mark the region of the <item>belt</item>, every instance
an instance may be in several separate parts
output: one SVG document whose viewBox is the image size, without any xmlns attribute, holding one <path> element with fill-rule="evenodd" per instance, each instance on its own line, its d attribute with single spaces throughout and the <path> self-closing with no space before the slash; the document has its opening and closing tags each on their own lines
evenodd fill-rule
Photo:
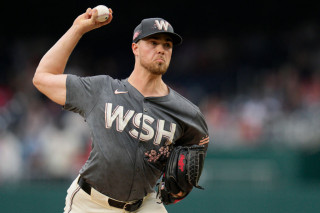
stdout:
<svg viewBox="0 0 320 213">
<path fill-rule="evenodd" d="M 141 206 L 143 199 L 141 199 L 133 203 L 130 203 L 118 201 L 108 197 L 108 202 L 110 206 L 125 210 L 131 212 L 131 211 L 135 211 Z M 78 184 L 82 190 L 84 190 L 87 194 L 91 195 L 91 188 L 92 188 L 90 184 L 85 181 L 85 179 L 80 176 L 78 182 Z"/>
</svg>

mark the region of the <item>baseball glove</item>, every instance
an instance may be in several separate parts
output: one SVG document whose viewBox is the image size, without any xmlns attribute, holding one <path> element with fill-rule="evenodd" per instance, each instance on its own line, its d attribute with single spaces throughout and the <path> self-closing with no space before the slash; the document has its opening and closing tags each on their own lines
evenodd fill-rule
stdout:
<svg viewBox="0 0 320 213">
<path fill-rule="evenodd" d="M 195 187 L 201 189 L 203 189 L 198 183 L 204 164 L 205 150 L 204 146 L 196 145 L 191 146 L 177 146 L 172 150 L 166 165 L 164 173 L 161 181 L 158 188 L 158 196 L 165 205 L 167 205 L 178 202 L 187 196 L 191 191 Z M 179 196 L 175 196 L 178 194 L 179 192 Z"/>
</svg>

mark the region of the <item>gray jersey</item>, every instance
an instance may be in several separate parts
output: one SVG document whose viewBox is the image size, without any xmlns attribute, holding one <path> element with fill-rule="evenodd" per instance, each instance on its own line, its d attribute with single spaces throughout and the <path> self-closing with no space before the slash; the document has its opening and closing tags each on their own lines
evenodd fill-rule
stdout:
<svg viewBox="0 0 320 213">
<path fill-rule="evenodd" d="M 152 192 L 155 185 L 160 176 L 171 147 L 175 145 L 208 144 L 209 140 L 207 126 L 201 113 L 197 107 L 176 92 L 172 88 L 167 96 L 159 97 L 145 97 L 126 80 L 113 79 L 109 76 L 79 77 L 72 75 L 68 75 L 66 84 L 67 90 L 65 109 L 78 113 L 84 117 L 90 129 L 92 138 L 92 150 L 88 159 L 80 171 L 81 176 L 98 191 L 117 200 L 126 201 L 141 199 L 148 193 Z"/>
</svg>

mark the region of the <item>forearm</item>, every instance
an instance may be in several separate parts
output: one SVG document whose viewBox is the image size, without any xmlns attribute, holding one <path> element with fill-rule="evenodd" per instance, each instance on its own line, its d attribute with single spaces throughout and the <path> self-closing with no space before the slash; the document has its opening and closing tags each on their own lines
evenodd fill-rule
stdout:
<svg viewBox="0 0 320 213">
<path fill-rule="evenodd" d="M 63 74 L 68 60 L 72 52 L 79 41 L 84 34 L 94 29 L 101 27 L 110 23 L 112 19 L 112 11 L 110 8 L 110 15 L 107 21 L 103 22 L 96 22 L 97 14 L 97 10 L 92 10 L 89 7 L 86 12 L 78 16 L 73 23 L 71 27 L 58 41 L 43 57 L 40 62 L 36 71 L 35 76 L 39 74 L 52 74 L 56 75 L 59 74 Z"/>
<path fill-rule="evenodd" d="M 97 10 L 92 10 L 89 7 L 86 12 L 78 16 L 73 23 L 73 24 L 69 29 L 52 47 L 43 57 L 40 62 L 37 68 L 33 79 L 33 83 L 38 90 L 44 94 L 49 98 L 55 102 L 59 104 L 64 105 L 66 100 L 66 82 L 67 76 L 63 74 L 67 63 L 70 56 L 72 52 L 83 35 L 88 32 L 92 30 L 108 24 L 112 21 L 112 11 L 110 8 L 110 15 L 107 21 L 103 22 L 96 22 L 97 14 Z"/>
<path fill-rule="evenodd" d="M 52 47 L 43 57 L 40 62 L 37 68 L 35 75 L 42 74 L 63 74 L 68 60 L 72 52 L 79 41 L 81 39 L 82 35 L 77 28 L 77 26 L 72 26 Z"/>
</svg>

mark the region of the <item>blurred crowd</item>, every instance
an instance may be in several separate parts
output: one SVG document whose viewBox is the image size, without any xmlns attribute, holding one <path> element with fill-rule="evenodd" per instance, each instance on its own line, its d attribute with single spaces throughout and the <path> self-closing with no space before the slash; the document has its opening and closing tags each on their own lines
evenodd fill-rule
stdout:
<svg viewBox="0 0 320 213">
<path fill-rule="evenodd" d="M 164 78 L 169 85 L 200 107 L 207 121 L 211 140 L 209 152 L 221 149 L 261 148 L 266 147 L 301 149 L 320 149 L 320 47 L 319 28 L 316 23 L 306 22 L 293 28 L 267 34 L 261 31 L 254 31 L 237 35 L 212 34 L 201 38 L 185 38 L 184 44 L 174 50 L 171 67 Z M 90 134 L 82 117 L 73 113 L 64 111 L 62 107 L 52 102 L 38 92 L 32 84 L 32 77 L 43 54 L 55 42 L 54 38 L 37 37 L 25 39 L 1 39 L 0 78 L 0 183 L 24 179 L 45 179 L 52 178 L 59 179 L 74 178 L 89 154 L 91 143 Z M 95 59 L 94 64 L 96 69 L 95 74 L 108 74 L 114 77 L 120 72 L 122 76 L 129 75 L 132 68 L 130 63 L 129 70 L 123 70 L 123 59 L 109 54 Z M 85 67 L 92 67 L 90 60 L 83 60 L 82 54 L 74 54 L 65 72 L 84 76 L 93 74 Z M 82 51 L 80 46 L 78 52 Z"/>
</svg>

